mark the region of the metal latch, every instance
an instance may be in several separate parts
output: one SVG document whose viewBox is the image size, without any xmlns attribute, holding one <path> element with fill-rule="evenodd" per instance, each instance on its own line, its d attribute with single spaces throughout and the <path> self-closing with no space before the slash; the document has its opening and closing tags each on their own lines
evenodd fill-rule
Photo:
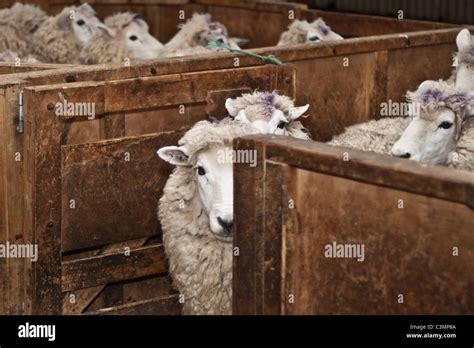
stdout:
<svg viewBox="0 0 474 348">
<path fill-rule="evenodd" d="M 19 106 L 18 123 L 16 127 L 17 132 L 21 134 L 25 133 L 24 132 L 24 118 L 23 99 L 23 94 L 22 90 L 19 94 Z"/>
</svg>

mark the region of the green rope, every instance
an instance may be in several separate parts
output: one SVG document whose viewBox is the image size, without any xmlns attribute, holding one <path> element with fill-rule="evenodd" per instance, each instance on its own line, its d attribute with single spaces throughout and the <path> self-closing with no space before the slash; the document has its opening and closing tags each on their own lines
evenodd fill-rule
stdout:
<svg viewBox="0 0 474 348">
<path fill-rule="evenodd" d="M 277 65 L 282 65 L 283 63 L 278 59 L 275 56 L 271 55 L 266 56 L 257 54 L 253 52 L 241 50 L 242 49 L 234 49 L 217 40 L 213 40 L 208 43 L 207 49 L 211 49 L 216 48 L 221 48 L 233 53 L 236 52 L 249 56 L 259 59 L 267 63 L 269 63 Z"/>
</svg>

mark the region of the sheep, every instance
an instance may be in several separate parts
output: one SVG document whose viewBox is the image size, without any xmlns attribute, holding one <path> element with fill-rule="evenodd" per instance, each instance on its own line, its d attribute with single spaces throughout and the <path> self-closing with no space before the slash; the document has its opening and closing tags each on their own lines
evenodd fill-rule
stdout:
<svg viewBox="0 0 474 348">
<path fill-rule="evenodd" d="M 126 12 L 116 14 L 109 17 L 105 20 L 105 25 L 97 25 L 98 31 L 90 41 L 85 44 L 80 54 L 80 61 L 86 64 L 123 63 L 127 61 L 135 61 L 159 58 L 163 44 L 149 34 L 149 28 L 146 22 L 133 13 Z"/>
<path fill-rule="evenodd" d="M 11 8 L 5 9 L 0 12 L 0 52 L 10 51 L 14 52 L 20 56 L 25 56 L 30 53 L 30 49 L 32 42 L 32 36 L 47 18 L 46 13 L 38 7 L 33 5 L 26 5 L 19 3 L 15 3 Z"/>
<path fill-rule="evenodd" d="M 33 43 L 32 52 L 39 60 L 49 63 L 66 64 L 64 63 L 73 64 L 80 63 L 79 58 L 81 47 L 90 40 L 93 35 L 96 26 L 99 21 L 95 15 L 95 12 L 91 6 L 87 4 L 83 4 L 78 7 L 73 6 L 64 8 L 58 15 L 48 18 L 38 29 L 33 35 L 32 41 Z"/>
<path fill-rule="evenodd" d="M 163 241 L 169 262 L 169 270 L 174 285 L 184 297 L 183 314 L 232 314 L 232 232 L 233 210 L 233 176 L 232 161 L 227 157 L 232 150 L 232 140 L 237 137 L 254 134 L 259 131 L 249 125 L 233 121 L 229 118 L 216 123 L 205 121 L 199 122 L 182 137 L 178 146 L 167 146 L 158 150 L 159 157 L 176 166 L 165 185 L 163 195 L 159 201 L 158 215 L 163 233 Z"/>
<path fill-rule="evenodd" d="M 408 98 L 410 102 L 417 106 L 418 112 L 395 144 L 391 150 L 392 155 L 399 157 L 431 164 L 449 165 L 451 167 L 472 171 L 474 167 L 474 144 L 473 117 L 468 114 L 467 109 L 474 105 L 474 91 L 467 92 L 456 88 L 443 81 L 424 81 L 415 92 L 408 92 Z"/>
<path fill-rule="evenodd" d="M 298 119 L 309 109 L 309 105 L 299 107 L 295 107 L 293 100 L 286 96 L 280 95 L 276 92 L 255 92 L 251 94 L 245 94 L 235 99 L 227 99 L 225 105 L 229 115 L 237 121 L 248 123 L 259 130 L 262 133 L 268 134 L 285 135 L 305 140 L 310 139 L 309 134 Z"/>
<path fill-rule="evenodd" d="M 217 40 L 233 49 L 240 49 L 239 44 L 245 43 L 247 40 L 236 38 L 229 38 L 228 30 L 224 25 L 218 22 L 212 22 L 210 14 L 202 14 L 194 13 L 192 17 L 185 23 L 179 26 L 180 30 L 165 46 L 163 51 L 161 57 L 174 57 L 224 51 L 220 48 L 207 49 L 209 41 Z"/>
<path fill-rule="evenodd" d="M 365 151 L 388 155 L 390 155 L 392 147 L 412 120 L 408 117 L 384 117 L 377 120 L 373 120 L 348 127 L 345 130 L 342 134 L 334 136 L 327 144 L 334 146 L 345 147 Z"/>
<path fill-rule="evenodd" d="M 0 62 L 15 62 L 15 63 L 19 61 L 23 63 L 31 64 L 40 63 L 34 56 L 29 55 L 24 57 L 20 57 L 16 52 L 12 52 L 11 50 L 7 50 L 0 53 Z"/>
<path fill-rule="evenodd" d="M 288 28 L 281 36 L 277 46 L 283 46 L 318 42 L 320 41 L 343 40 L 343 37 L 332 31 L 330 27 L 326 25 L 326 24 L 322 18 L 319 18 L 311 23 L 305 20 L 296 20 L 291 23 Z"/>
</svg>

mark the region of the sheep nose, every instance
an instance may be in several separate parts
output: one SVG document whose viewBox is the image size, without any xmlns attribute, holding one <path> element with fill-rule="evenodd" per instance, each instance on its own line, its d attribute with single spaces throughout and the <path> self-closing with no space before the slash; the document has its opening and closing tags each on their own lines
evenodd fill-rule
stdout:
<svg viewBox="0 0 474 348">
<path fill-rule="evenodd" d="M 396 156 L 398 157 L 408 159 L 410 159 L 411 155 L 409 152 L 405 152 L 407 153 Z"/>
<path fill-rule="evenodd" d="M 220 217 L 217 218 L 217 219 L 219 223 L 223 228 L 226 233 L 226 234 L 230 236 L 232 232 L 233 221 L 232 220 L 228 221 L 224 220 Z"/>
</svg>

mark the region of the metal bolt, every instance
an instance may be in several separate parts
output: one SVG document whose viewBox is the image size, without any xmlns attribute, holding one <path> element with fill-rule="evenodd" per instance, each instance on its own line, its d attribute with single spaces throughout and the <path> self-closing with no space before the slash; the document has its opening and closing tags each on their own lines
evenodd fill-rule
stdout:
<svg viewBox="0 0 474 348">
<path fill-rule="evenodd" d="M 47 108 L 49 111 L 55 110 L 54 109 L 54 104 L 52 103 L 48 103 Z"/>
<path fill-rule="evenodd" d="M 68 82 L 69 83 L 76 82 L 76 80 L 74 76 L 72 75 L 67 75 L 65 79 L 67 83 Z"/>
<path fill-rule="evenodd" d="M 156 75 L 157 73 L 156 69 L 155 68 L 151 68 L 151 70 L 150 71 L 152 75 Z"/>
<path fill-rule="evenodd" d="M 50 228 L 54 227 L 54 224 L 51 220 L 49 223 L 48 221 L 47 227 Z"/>
</svg>

